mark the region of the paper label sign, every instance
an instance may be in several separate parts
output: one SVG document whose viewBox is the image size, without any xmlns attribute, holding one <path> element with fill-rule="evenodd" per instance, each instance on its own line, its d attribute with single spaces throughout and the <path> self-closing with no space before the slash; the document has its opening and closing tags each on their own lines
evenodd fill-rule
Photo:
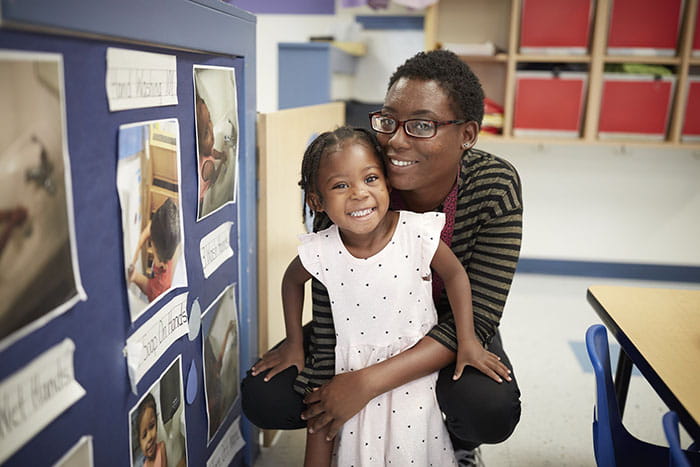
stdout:
<svg viewBox="0 0 700 467">
<path fill-rule="evenodd" d="M 23 368 L 0 382 L 0 464 L 4 463 L 16 451 L 87 393 L 74 377 L 73 357 L 76 346 L 72 340 L 66 339 L 36 358 Z"/>
<path fill-rule="evenodd" d="M 245 444 L 240 431 L 240 417 L 237 417 L 226 431 L 219 443 L 208 460 L 206 466 L 209 467 L 222 467 L 230 465 L 235 456 L 242 448 Z"/>
<path fill-rule="evenodd" d="M 116 111 L 130 109 L 178 104 L 177 89 L 176 56 L 109 47 L 107 51 L 106 90 L 110 111 Z"/>
<path fill-rule="evenodd" d="M 183 293 L 173 298 L 162 308 L 128 338 L 125 350 L 129 375 L 133 392 L 137 394 L 136 387 L 143 376 L 176 340 L 188 333 L 189 329 L 186 304 L 188 293 Z"/>
<path fill-rule="evenodd" d="M 202 263 L 202 267 L 205 278 L 208 278 L 214 272 L 228 259 L 233 256 L 233 251 L 230 244 L 230 235 L 233 222 L 226 222 L 215 229 L 200 240 L 200 255 Z"/>
</svg>

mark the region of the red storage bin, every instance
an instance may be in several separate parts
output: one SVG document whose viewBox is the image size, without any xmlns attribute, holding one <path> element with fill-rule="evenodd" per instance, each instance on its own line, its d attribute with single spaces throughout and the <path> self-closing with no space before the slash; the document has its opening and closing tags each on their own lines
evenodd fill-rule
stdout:
<svg viewBox="0 0 700 467">
<path fill-rule="evenodd" d="M 592 0 L 523 0 L 520 34 L 520 52 L 524 54 L 548 53 L 555 54 L 586 54 L 588 49 L 591 26 L 592 9 Z"/>
<path fill-rule="evenodd" d="M 675 56 L 681 19 L 682 0 L 613 0 L 607 48 L 608 55 L 650 55 Z"/>
<path fill-rule="evenodd" d="M 521 71 L 516 73 L 516 87 L 513 130 L 515 136 L 547 136 L 575 138 L 579 136 L 586 92 L 587 74 L 575 72 L 563 72 L 556 74 L 543 71 Z"/>
<path fill-rule="evenodd" d="M 688 89 L 684 123 L 681 137 L 682 141 L 687 141 L 700 142 L 700 76 L 695 76 L 688 79 Z"/>
<path fill-rule="evenodd" d="M 641 75 L 618 73 L 604 73 L 603 78 L 603 87 L 598 134 L 600 138 L 610 138 L 631 137 L 636 139 L 663 140 L 666 134 L 671 107 L 675 80 L 674 76 L 657 77 L 650 75 Z"/>
</svg>

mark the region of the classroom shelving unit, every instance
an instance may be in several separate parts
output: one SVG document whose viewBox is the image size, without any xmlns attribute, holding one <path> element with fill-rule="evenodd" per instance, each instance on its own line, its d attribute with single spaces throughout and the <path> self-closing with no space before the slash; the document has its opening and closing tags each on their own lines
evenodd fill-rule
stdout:
<svg viewBox="0 0 700 467">
<path fill-rule="evenodd" d="M 484 136 L 504 141 L 527 141 L 533 138 L 514 134 L 514 118 L 517 101 L 518 72 L 527 65 L 544 68 L 548 65 L 583 69 L 587 76 L 581 111 L 581 123 L 576 136 L 562 141 L 569 143 L 625 142 L 629 141 L 661 145 L 665 147 L 700 147 L 698 140 L 683 134 L 689 99 L 689 87 L 700 67 L 700 53 L 696 50 L 700 31 L 697 31 L 698 0 L 679 0 L 676 44 L 670 54 L 664 55 L 658 51 L 641 49 L 622 54 L 610 50 L 608 45 L 616 0 L 590 0 L 589 30 L 586 47 L 580 53 L 536 53 L 522 49 L 521 38 L 523 12 L 533 4 L 535 0 L 441 0 L 427 9 L 424 28 L 426 50 L 433 50 L 447 44 L 473 44 L 494 43 L 497 52 L 491 55 L 469 55 L 458 53 L 480 78 L 487 96 L 501 105 L 504 109 L 502 134 Z M 606 77 L 606 64 L 633 64 L 663 65 L 673 71 L 673 83 L 665 129 L 657 140 L 620 137 L 601 139 L 600 130 L 602 101 Z M 667 8 L 669 3 L 662 0 L 645 0 L 638 8 Z M 557 22 L 543 19 L 542 28 L 555 28 Z M 629 120 L 644 118 L 637 113 L 630 112 Z M 554 3 L 569 5 L 575 0 Z M 546 141 L 557 141 L 557 137 L 548 137 Z"/>
</svg>

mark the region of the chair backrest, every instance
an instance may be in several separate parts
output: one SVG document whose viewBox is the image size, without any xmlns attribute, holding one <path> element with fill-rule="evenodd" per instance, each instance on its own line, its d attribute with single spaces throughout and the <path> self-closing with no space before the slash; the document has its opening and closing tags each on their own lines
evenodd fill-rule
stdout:
<svg viewBox="0 0 700 467">
<path fill-rule="evenodd" d="M 680 438 L 678 424 L 678 415 L 673 411 L 668 411 L 663 417 L 663 427 L 666 438 L 669 444 L 669 465 L 672 467 L 690 467 L 690 463 L 680 444 Z"/>
<path fill-rule="evenodd" d="M 596 461 L 599 466 L 615 466 L 615 452 L 613 440 L 613 427 L 619 419 L 619 410 L 612 380 L 607 332 L 603 325 L 593 325 L 586 331 L 586 346 L 592 365 L 596 382 L 596 403 L 594 408 L 593 427 L 593 439 Z"/>
<path fill-rule="evenodd" d="M 586 333 L 586 347 L 593 367 L 596 383 L 596 404 L 594 409 L 593 432 L 593 440 L 595 457 L 598 466 L 614 467 L 631 466 L 662 466 L 668 461 L 668 449 L 664 447 L 650 444 L 640 440 L 631 435 L 623 426 L 613 382 L 607 335 L 607 331 L 603 325 L 597 324 L 591 326 Z"/>
</svg>

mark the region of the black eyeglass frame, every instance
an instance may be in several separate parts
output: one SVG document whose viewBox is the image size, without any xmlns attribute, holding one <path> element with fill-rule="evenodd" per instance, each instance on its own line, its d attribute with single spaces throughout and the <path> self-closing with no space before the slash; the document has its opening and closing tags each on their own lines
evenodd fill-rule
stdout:
<svg viewBox="0 0 700 467">
<path fill-rule="evenodd" d="M 382 111 L 374 111 L 369 113 L 368 118 L 369 116 L 370 127 L 375 132 L 383 134 L 394 134 L 401 126 L 408 136 L 420 139 L 428 139 L 435 136 L 439 127 L 454 124 L 460 124 L 467 123 L 469 120 L 455 120 L 439 121 L 430 119 L 420 118 L 407 119 L 402 121 L 390 116 L 382 115 Z M 434 133 L 429 136 L 419 136 L 412 134 L 407 131 L 406 124 L 406 123 L 413 121 L 430 122 L 434 125 Z M 385 118 L 393 119 L 396 123 L 396 127 L 393 131 L 389 132 L 376 129 L 373 125 L 373 119 L 376 115 Z"/>
</svg>

